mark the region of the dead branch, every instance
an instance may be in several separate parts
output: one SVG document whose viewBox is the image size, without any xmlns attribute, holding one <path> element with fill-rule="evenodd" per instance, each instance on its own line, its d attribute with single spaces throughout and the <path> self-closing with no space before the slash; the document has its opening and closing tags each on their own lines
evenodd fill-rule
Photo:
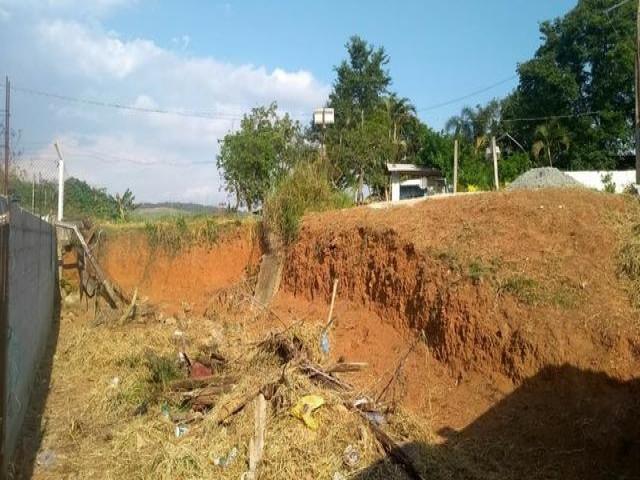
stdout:
<svg viewBox="0 0 640 480">
<path fill-rule="evenodd" d="M 381 391 L 376 397 L 375 401 L 377 404 L 389 388 L 398 377 L 405 363 L 409 356 L 413 351 L 416 347 L 421 337 L 417 336 L 412 344 L 407 351 L 401 358 L 398 363 L 396 368 L 391 376 L 389 380 Z"/>
<path fill-rule="evenodd" d="M 336 373 L 343 373 L 356 372 L 361 371 L 368 367 L 368 364 L 364 362 L 338 362 L 326 368 L 324 371 L 329 374 Z"/>
<path fill-rule="evenodd" d="M 213 386 L 229 386 L 237 383 L 237 377 L 221 377 L 216 375 L 200 378 L 190 378 L 178 380 L 169 383 L 168 389 L 171 391 L 190 391 L 195 389 Z"/>
<path fill-rule="evenodd" d="M 349 384 L 340 380 L 337 378 L 324 371 L 319 367 L 314 365 L 308 364 L 304 364 L 300 366 L 301 370 L 307 373 L 310 378 L 317 378 L 334 387 L 338 387 L 343 390 L 348 391 L 353 390 L 353 387 Z"/>
</svg>

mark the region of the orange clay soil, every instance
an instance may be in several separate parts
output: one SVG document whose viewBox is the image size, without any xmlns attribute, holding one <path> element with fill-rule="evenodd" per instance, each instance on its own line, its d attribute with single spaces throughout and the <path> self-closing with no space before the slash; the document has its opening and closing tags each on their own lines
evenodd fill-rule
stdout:
<svg viewBox="0 0 640 480">
<path fill-rule="evenodd" d="M 333 277 L 340 279 L 339 297 L 378 314 L 383 321 L 402 332 L 423 332 L 432 355 L 447 366 L 455 378 L 472 371 L 490 375 L 500 374 L 517 383 L 545 366 L 568 363 L 580 368 L 604 371 L 617 378 L 630 379 L 640 372 L 639 314 L 631 308 L 625 286 L 616 275 L 616 255 L 620 233 L 634 214 L 638 220 L 638 204 L 622 197 L 583 191 L 545 191 L 474 195 L 422 202 L 413 206 L 379 210 L 360 208 L 306 216 L 298 240 L 288 254 L 282 283 L 285 290 L 297 297 L 328 302 Z M 360 335 L 356 341 L 368 342 Z"/>
<path fill-rule="evenodd" d="M 343 377 L 364 393 L 379 394 L 418 335 L 425 340 L 416 345 L 382 400 L 401 402 L 425 420 L 426 426 L 434 433 L 433 444 L 413 446 L 425 458 L 439 458 L 452 466 L 456 478 L 595 478 L 640 478 L 640 444 L 636 438 L 640 423 L 640 341 L 638 312 L 631 308 L 624 281 L 617 277 L 616 256 L 622 239 L 640 219 L 639 202 L 624 197 L 579 190 L 548 190 L 544 191 L 470 195 L 378 210 L 365 207 L 305 216 L 298 240 L 288 251 L 280 290 L 271 306 L 278 316 L 247 326 L 248 336 L 259 338 L 294 321 L 326 322 L 333 278 L 339 279 L 329 358 L 369 362 L 369 369 Z M 100 259 L 108 273 L 128 290 L 138 286 L 142 294 L 174 311 L 184 302 L 204 308 L 218 289 L 218 296 L 243 278 L 245 267 L 258 260 L 258 247 L 244 237 L 226 240 L 211 250 L 191 249 L 172 256 L 150 251 L 142 236 L 109 239 Z M 434 478 L 451 478 L 439 474 L 435 463 Z"/>
<path fill-rule="evenodd" d="M 249 227 L 244 227 L 224 234 L 215 245 L 209 246 L 196 245 L 183 248 L 176 252 L 169 252 L 161 247 L 152 248 L 149 244 L 147 236 L 143 231 L 130 231 L 113 233 L 107 236 L 100 249 L 99 260 L 107 275 L 126 291 L 131 292 L 137 287 L 140 295 L 148 297 L 151 302 L 162 307 L 165 312 L 172 314 L 182 310 L 186 303 L 197 314 L 201 314 L 207 307 L 213 295 L 218 291 L 241 281 L 246 277 L 247 269 L 255 268 L 259 261 L 260 251 L 259 243 Z"/>
</svg>

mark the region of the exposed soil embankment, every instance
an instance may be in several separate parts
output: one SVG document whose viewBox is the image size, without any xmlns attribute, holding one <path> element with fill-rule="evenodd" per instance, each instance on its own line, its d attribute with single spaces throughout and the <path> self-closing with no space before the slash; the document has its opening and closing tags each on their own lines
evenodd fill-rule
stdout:
<svg viewBox="0 0 640 480">
<path fill-rule="evenodd" d="M 149 236 L 142 230 L 130 230 L 122 232 L 108 232 L 100 247 L 99 259 L 105 271 L 110 278 L 127 291 L 132 292 L 136 287 L 141 295 L 148 296 L 150 301 L 161 306 L 168 312 L 181 311 L 186 304 L 200 314 L 208 305 L 212 297 L 217 291 L 234 285 L 243 280 L 249 272 L 255 270 L 260 258 L 260 246 L 251 227 L 244 225 L 223 234 L 215 242 L 208 245 L 197 244 L 184 246 L 176 250 L 170 250 L 161 245 L 154 246 L 150 243 Z"/>
<path fill-rule="evenodd" d="M 631 308 L 625 286 L 617 277 L 616 257 L 620 236 L 630 221 L 629 216 L 638 214 L 637 204 L 622 198 L 585 191 L 545 191 L 469 196 L 429 201 L 412 206 L 380 210 L 364 208 L 307 216 L 298 241 L 289 252 L 283 278 L 284 288 L 293 295 L 328 300 L 333 277 L 340 280 L 340 296 L 369 308 L 398 328 L 424 332 L 429 349 L 456 374 L 472 370 L 489 374 L 500 373 L 517 382 L 537 372 L 542 366 L 568 363 L 581 368 L 601 370 L 620 378 L 632 378 L 640 365 L 640 348 L 637 313 Z"/>
</svg>

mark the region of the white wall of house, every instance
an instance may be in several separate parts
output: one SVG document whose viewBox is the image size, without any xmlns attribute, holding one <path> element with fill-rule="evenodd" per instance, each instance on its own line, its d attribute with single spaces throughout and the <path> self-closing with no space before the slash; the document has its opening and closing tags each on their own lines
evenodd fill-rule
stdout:
<svg viewBox="0 0 640 480">
<path fill-rule="evenodd" d="M 391 201 L 399 201 L 400 199 L 400 178 L 398 173 L 391 173 Z"/>
<path fill-rule="evenodd" d="M 635 184 L 636 176 L 635 170 L 628 170 L 624 171 L 566 171 L 564 173 L 587 187 L 599 190 L 604 190 L 604 185 L 602 179 L 604 175 L 611 174 L 612 176 L 612 182 L 615 184 L 617 193 L 622 193 L 626 186 L 630 184 Z"/>
</svg>

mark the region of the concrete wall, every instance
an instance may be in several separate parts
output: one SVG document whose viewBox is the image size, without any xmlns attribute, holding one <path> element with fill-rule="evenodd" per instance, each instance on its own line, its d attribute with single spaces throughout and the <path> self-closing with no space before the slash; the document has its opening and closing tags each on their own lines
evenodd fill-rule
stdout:
<svg viewBox="0 0 640 480">
<path fill-rule="evenodd" d="M 55 227 L 12 204 L 9 208 L 10 218 L 8 277 L 7 335 L 5 384 L 3 456 L 5 463 L 10 462 L 16 449 L 27 410 L 29 406 L 31 393 L 39 366 L 46 349 L 48 338 L 51 332 L 56 312 L 57 280 L 57 260 Z M 6 210 L 4 199 L 0 199 L 2 203 L 2 210 Z"/>
<path fill-rule="evenodd" d="M 602 181 L 602 177 L 610 173 L 612 176 L 612 181 L 616 184 L 616 193 L 622 193 L 625 187 L 631 184 L 635 184 L 636 174 L 635 170 L 630 170 L 626 171 L 566 171 L 564 173 L 579 182 L 590 188 L 596 189 L 601 191 L 604 190 L 604 185 Z"/>
</svg>

